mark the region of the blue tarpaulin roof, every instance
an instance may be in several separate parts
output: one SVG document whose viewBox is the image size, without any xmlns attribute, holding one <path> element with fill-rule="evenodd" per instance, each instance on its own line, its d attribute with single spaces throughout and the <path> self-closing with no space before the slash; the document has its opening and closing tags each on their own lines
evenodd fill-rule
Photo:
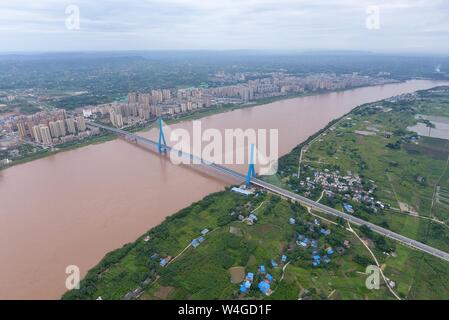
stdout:
<svg viewBox="0 0 449 320">
<path fill-rule="evenodd" d="M 247 281 L 245 281 L 241 284 L 240 288 L 240 292 L 244 293 L 248 291 L 249 290 L 251 286 L 251 282 Z"/>
<path fill-rule="evenodd" d="M 263 281 L 259 283 L 258 286 L 261 292 L 266 295 L 268 291 L 270 288 L 270 284 L 264 281 Z"/>
<path fill-rule="evenodd" d="M 191 244 L 194 248 L 195 247 L 199 246 L 200 243 L 199 242 L 197 239 L 193 239 L 195 240 L 192 240 Z"/>
</svg>

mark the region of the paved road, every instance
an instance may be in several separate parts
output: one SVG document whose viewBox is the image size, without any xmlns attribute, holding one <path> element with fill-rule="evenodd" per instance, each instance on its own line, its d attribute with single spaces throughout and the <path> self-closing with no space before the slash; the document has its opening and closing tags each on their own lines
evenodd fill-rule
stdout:
<svg viewBox="0 0 449 320">
<path fill-rule="evenodd" d="M 375 232 L 397 241 L 403 244 L 447 261 L 449 261 L 449 254 L 443 251 L 386 229 L 377 225 L 327 206 L 279 187 L 256 178 L 253 178 L 251 182 L 255 185 L 274 193 L 289 199 L 300 203 L 331 216 L 338 217 L 360 226 L 365 225 Z M 245 180 L 245 176 L 235 171 L 200 158 L 190 154 L 179 151 L 167 146 L 167 153 L 176 152 L 184 157 L 189 158 L 194 163 L 200 164 L 219 173 L 232 177 L 241 182 Z M 87 124 L 111 131 L 152 150 L 157 152 L 158 143 L 149 139 L 118 129 L 90 122 Z"/>
<path fill-rule="evenodd" d="M 449 254 L 441 250 L 432 247 L 425 244 L 401 235 L 364 220 L 319 203 L 299 195 L 273 185 L 260 180 L 261 179 L 253 179 L 252 183 L 277 194 L 306 205 L 312 208 L 333 216 L 342 218 L 345 220 L 358 225 L 365 225 L 374 231 L 380 234 L 424 252 L 428 253 L 439 258 L 449 261 Z"/>
</svg>

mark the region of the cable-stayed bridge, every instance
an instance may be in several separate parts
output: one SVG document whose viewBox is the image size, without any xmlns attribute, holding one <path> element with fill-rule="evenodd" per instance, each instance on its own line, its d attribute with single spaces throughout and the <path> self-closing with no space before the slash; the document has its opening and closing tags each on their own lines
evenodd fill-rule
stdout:
<svg viewBox="0 0 449 320">
<path fill-rule="evenodd" d="M 338 217 L 360 226 L 365 225 L 375 232 L 399 242 L 420 251 L 427 253 L 444 260 L 449 261 L 449 254 L 443 251 L 397 233 L 346 213 L 337 210 L 269 183 L 262 180 L 254 176 L 254 167 L 251 160 L 250 167 L 246 176 L 236 171 L 214 163 L 197 156 L 173 148 L 167 145 L 165 139 L 162 128 L 162 118 L 159 121 L 159 139 L 157 142 L 147 138 L 120 129 L 114 128 L 93 122 L 88 122 L 88 125 L 109 131 L 122 137 L 126 140 L 158 153 L 177 153 L 178 157 L 183 157 L 190 159 L 190 163 L 195 164 L 199 164 L 215 172 L 234 179 L 239 183 L 246 181 L 247 184 L 251 184 L 288 199 L 302 204 L 313 209 L 334 217 Z"/>
</svg>

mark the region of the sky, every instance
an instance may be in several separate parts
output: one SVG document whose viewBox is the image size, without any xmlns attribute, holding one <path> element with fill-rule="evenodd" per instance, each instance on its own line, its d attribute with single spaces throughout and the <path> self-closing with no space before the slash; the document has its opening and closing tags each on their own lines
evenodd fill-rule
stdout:
<svg viewBox="0 0 449 320">
<path fill-rule="evenodd" d="M 385 53 L 433 53 L 449 55 L 449 0 L 232 0 L 69 0 L 0 0 L 0 52 L 51 51 L 167 50 L 334 50 L 358 50 Z"/>
</svg>

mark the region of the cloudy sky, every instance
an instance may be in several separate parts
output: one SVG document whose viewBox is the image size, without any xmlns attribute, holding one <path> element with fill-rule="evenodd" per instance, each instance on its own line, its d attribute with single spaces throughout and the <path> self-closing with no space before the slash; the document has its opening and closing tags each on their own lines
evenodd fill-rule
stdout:
<svg viewBox="0 0 449 320">
<path fill-rule="evenodd" d="M 110 50 L 191 49 L 215 49 L 219 50 L 236 49 L 324 50 L 367 50 L 377 52 L 396 52 L 449 54 L 449 0 L 228 0 L 62 0 L 0 0 L 0 51 L 87 51 Z M 76 18 L 79 9 L 79 29 Z"/>
</svg>

